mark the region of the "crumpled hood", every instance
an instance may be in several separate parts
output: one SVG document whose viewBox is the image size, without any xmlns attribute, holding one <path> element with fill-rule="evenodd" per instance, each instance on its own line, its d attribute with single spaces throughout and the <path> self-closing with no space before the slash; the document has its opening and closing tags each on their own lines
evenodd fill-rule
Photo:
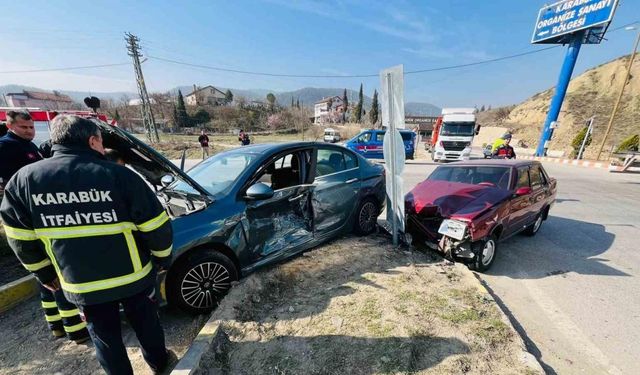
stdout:
<svg viewBox="0 0 640 375">
<path fill-rule="evenodd" d="M 431 217 L 440 216 L 446 218 L 472 219 L 511 196 L 511 191 L 490 186 L 468 184 L 444 181 L 425 180 L 409 192 L 405 197 L 405 209 L 407 213 L 414 213 L 424 217 Z"/>
</svg>

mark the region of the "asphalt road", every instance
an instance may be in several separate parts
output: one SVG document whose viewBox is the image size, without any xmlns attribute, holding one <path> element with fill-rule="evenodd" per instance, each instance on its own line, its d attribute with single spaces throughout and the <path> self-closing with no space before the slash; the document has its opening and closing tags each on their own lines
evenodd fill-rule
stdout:
<svg viewBox="0 0 640 375">
<path fill-rule="evenodd" d="M 557 202 L 551 211 L 549 218 L 535 237 L 516 236 L 500 244 L 497 257 L 492 269 L 481 277 L 506 309 L 512 321 L 524 337 L 529 350 L 539 358 L 548 373 L 569 374 L 640 374 L 640 254 L 637 250 L 640 239 L 640 174 L 613 174 L 603 170 L 544 163 L 549 175 L 557 178 L 559 186 Z M 431 163 L 417 161 L 407 165 L 404 174 L 406 192 L 428 175 L 436 166 Z"/>
</svg>

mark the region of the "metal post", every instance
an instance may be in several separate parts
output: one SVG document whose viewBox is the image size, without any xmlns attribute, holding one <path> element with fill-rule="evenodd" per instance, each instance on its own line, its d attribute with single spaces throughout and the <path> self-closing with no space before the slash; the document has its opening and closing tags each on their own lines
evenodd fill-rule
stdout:
<svg viewBox="0 0 640 375">
<path fill-rule="evenodd" d="M 615 116 L 621 100 L 623 96 L 624 90 L 629 79 L 631 70 L 640 41 L 640 31 L 639 31 L 630 59 L 620 92 L 612 111 L 606 131 L 603 139 L 599 148 L 596 160 L 599 160 L 604 146 L 607 139 L 610 133 Z"/>
<path fill-rule="evenodd" d="M 550 140 L 554 130 L 551 127 L 551 123 L 557 121 L 561 108 L 577 59 L 584 36 L 584 31 L 579 31 L 573 35 L 573 39 L 569 45 L 561 70 L 559 78 L 556 87 L 556 92 L 551 102 L 548 113 L 536 151 L 535 156 L 545 156 L 549 140 Z"/>
<path fill-rule="evenodd" d="M 391 174 L 391 194 L 390 205 L 392 217 L 392 238 L 394 247 L 398 245 L 398 227 L 397 218 L 396 195 L 397 197 L 396 188 L 396 164 L 395 141 L 394 135 L 396 130 L 393 113 L 393 100 L 391 78 L 391 74 L 387 72 L 387 84 L 389 119 L 389 127 L 388 131 L 390 132 L 388 140 L 391 142 L 390 147 L 391 153 L 390 160 L 391 164 L 390 168 Z"/>
<path fill-rule="evenodd" d="M 587 139 L 591 135 L 592 131 L 593 121 L 594 123 L 594 117 L 590 117 L 589 123 L 587 131 L 581 145 L 578 156 L 577 155 L 577 160 L 581 160 L 586 143 Z"/>
<path fill-rule="evenodd" d="M 127 47 L 129 54 L 132 58 L 137 81 L 138 91 L 141 101 L 141 113 L 144 127 L 145 127 L 150 143 L 155 143 L 159 141 L 159 138 L 152 111 L 148 94 L 141 67 L 140 58 L 141 54 L 140 53 L 139 39 L 134 35 L 130 33 L 125 33 L 125 39 L 128 45 Z"/>
</svg>

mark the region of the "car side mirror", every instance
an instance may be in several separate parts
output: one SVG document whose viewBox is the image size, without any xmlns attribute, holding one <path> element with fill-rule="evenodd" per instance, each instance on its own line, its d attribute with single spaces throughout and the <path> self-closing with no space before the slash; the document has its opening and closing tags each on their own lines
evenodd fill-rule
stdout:
<svg viewBox="0 0 640 375">
<path fill-rule="evenodd" d="M 273 197 L 274 193 L 273 189 L 264 183 L 258 182 L 248 188 L 246 192 L 245 197 L 252 200 L 264 200 Z"/>
<path fill-rule="evenodd" d="M 532 188 L 530 187 L 520 187 L 522 188 L 518 188 L 515 193 L 516 196 L 522 196 L 527 195 L 532 193 Z"/>
<path fill-rule="evenodd" d="M 475 129 L 475 135 L 478 135 L 480 131 L 481 126 L 479 124 Z"/>
<path fill-rule="evenodd" d="M 165 187 L 169 186 L 170 185 L 175 181 L 175 177 L 173 175 L 167 174 L 168 175 L 164 175 L 161 179 L 161 184 Z"/>
</svg>

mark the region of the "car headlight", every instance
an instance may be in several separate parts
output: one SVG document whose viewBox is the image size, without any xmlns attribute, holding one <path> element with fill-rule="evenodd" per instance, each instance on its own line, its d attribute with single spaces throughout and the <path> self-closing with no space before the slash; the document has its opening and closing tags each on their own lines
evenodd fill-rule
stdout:
<svg viewBox="0 0 640 375">
<path fill-rule="evenodd" d="M 438 230 L 438 233 L 448 236 L 457 240 L 461 240 L 465 237 L 467 226 L 467 224 L 463 222 L 455 220 L 445 219 L 441 224 Z"/>
</svg>

